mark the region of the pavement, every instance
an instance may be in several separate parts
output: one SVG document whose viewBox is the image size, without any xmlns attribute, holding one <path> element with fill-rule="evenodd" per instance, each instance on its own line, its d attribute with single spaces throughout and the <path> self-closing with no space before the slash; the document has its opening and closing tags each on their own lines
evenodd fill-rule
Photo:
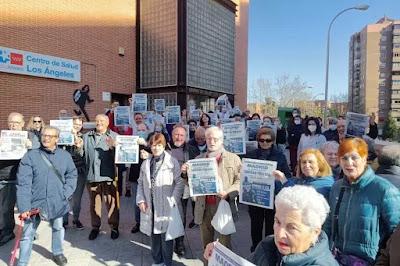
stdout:
<svg viewBox="0 0 400 266">
<path fill-rule="evenodd" d="M 110 237 L 110 229 L 107 223 L 106 217 L 105 206 L 103 205 L 102 225 L 100 234 L 96 240 L 92 241 L 87 240 L 91 229 L 90 225 L 89 202 L 87 191 L 85 190 L 82 202 L 81 221 L 85 227 L 84 230 L 78 230 L 69 226 L 65 232 L 64 247 L 64 254 L 68 260 L 68 265 L 79 266 L 113 265 L 136 266 L 147 266 L 152 264 L 152 259 L 150 251 L 150 238 L 141 233 L 131 234 L 130 231 L 134 223 L 134 219 L 133 198 L 121 197 L 120 222 L 120 237 L 114 241 Z M 34 241 L 30 265 L 35 265 L 45 266 L 56 265 L 51 259 L 51 230 L 47 222 L 41 222 L 37 231 L 38 235 L 38 239 Z M 203 265 L 202 258 L 203 253 L 200 235 L 200 230 L 198 226 L 191 229 L 186 228 L 185 237 L 186 255 L 181 259 L 174 253 L 174 265 L 187 265 L 192 266 Z M 247 211 L 247 206 L 239 204 L 239 219 L 236 225 L 236 232 L 232 238 L 232 246 L 234 252 L 243 257 L 247 257 L 250 253 L 251 240 L 250 233 L 250 220 Z M 0 248 L 0 266 L 4 266 L 8 264 L 13 246 L 15 241 L 11 241 Z M 191 210 L 191 204 L 188 204 L 188 222 L 192 221 Z M 72 224 L 72 217 L 70 217 L 70 224 Z"/>
</svg>

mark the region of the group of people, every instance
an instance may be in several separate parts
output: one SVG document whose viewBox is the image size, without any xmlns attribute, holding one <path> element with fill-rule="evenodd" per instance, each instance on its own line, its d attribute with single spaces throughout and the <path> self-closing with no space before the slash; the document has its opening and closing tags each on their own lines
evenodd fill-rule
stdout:
<svg viewBox="0 0 400 266">
<path fill-rule="evenodd" d="M 232 122 L 253 119 L 262 119 L 263 123 L 256 135 L 257 149 L 239 156 L 224 149 L 224 138 L 222 128 L 211 125 L 211 117 L 203 112 L 198 121 L 182 116 L 183 123 L 171 126 L 155 125 L 153 130 L 146 124 L 143 113 L 133 113 L 133 127 L 119 127 L 114 125 L 113 109 L 107 113 L 96 115 L 94 129 L 82 132 L 82 117 L 72 117 L 74 128 L 74 146 L 57 146 L 60 132 L 57 128 L 45 125 L 41 116 L 32 117 L 27 128 L 29 132 L 25 145 L 29 150 L 21 160 L 0 160 L 0 246 L 14 238 L 14 205 L 16 204 L 24 225 L 18 265 L 28 265 L 37 227 L 41 220 L 48 220 L 52 228 L 52 246 L 53 260 L 59 265 L 67 265 L 62 244 L 69 217 L 70 205 L 72 210 L 72 225 L 77 229 L 83 229 L 83 225 L 79 219 L 82 195 L 86 187 L 90 200 L 89 207 L 91 220 L 89 240 L 95 240 L 99 235 L 103 200 L 106 206 L 111 240 L 119 237 L 119 198 L 123 190 L 123 179 L 126 179 L 125 196 L 132 196 L 135 207 L 133 233 L 141 232 L 151 237 L 151 252 L 154 265 L 172 265 L 173 252 L 180 256 L 185 255 L 184 235 L 171 240 L 167 235 L 173 208 L 178 208 L 183 226 L 187 226 L 186 222 L 188 203 L 192 206 L 192 219 L 187 225 L 191 228 L 199 225 L 205 260 L 210 259 L 216 237 L 222 245 L 232 249 L 231 235 L 222 235 L 215 230 L 211 222 L 222 199 L 229 203 L 233 220 L 238 220 L 238 200 L 240 184 L 241 158 L 276 161 L 277 169 L 272 173 L 275 180 L 275 209 L 267 209 L 249 205 L 251 244 L 249 260 L 257 265 L 374 265 L 400 265 L 399 255 L 395 254 L 399 241 L 399 232 L 393 233 L 400 222 L 400 146 L 394 144 L 375 149 L 377 168 L 373 169 L 369 162 L 371 150 L 362 138 L 345 138 L 343 118 L 330 118 L 323 132 L 320 119 L 312 117 L 302 119 L 299 111 L 295 109 L 286 129 L 282 126 L 279 119 L 246 112 L 231 115 Z M 197 158 L 216 158 L 220 191 L 215 195 L 190 197 L 188 183 L 188 161 Z M 117 134 L 139 136 L 140 159 L 138 164 L 127 165 L 115 165 L 114 160 Z M 24 116 L 18 113 L 11 113 L 8 117 L 8 130 L 24 130 Z M 286 146 L 289 150 L 290 163 L 285 159 Z"/>
</svg>

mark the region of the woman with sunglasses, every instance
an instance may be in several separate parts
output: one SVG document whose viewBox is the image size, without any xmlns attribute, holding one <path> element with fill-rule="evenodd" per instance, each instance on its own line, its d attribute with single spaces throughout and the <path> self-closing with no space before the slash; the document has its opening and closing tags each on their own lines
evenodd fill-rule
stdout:
<svg viewBox="0 0 400 266">
<path fill-rule="evenodd" d="M 290 170 L 287 164 L 286 157 L 277 147 L 275 143 L 276 136 L 272 128 L 264 127 L 257 131 L 256 139 L 258 143 L 258 148 L 255 150 L 250 152 L 244 156 L 246 158 L 275 161 L 277 162 L 277 169 L 287 178 L 291 178 Z M 252 241 L 251 252 L 253 252 L 258 244 L 263 238 L 263 227 L 265 223 L 265 236 L 273 234 L 273 229 L 275 210 L 272 210 L 249 205 L 249 213 L 251 221 L 251 235 Z M 279 182 L 275 182 L 275 189 L 276 195 L 282 185 Z"/>
<path fill-rule="evenodd" d="M 35 149 L 40 147 L 41 133 L 42 128 L 46 125 L 45 124 L 43 120 L 40 116 L 34 116 L 32 117 L 31 117 L 27 125 L 26 129 L 28 130 L 29 138 L 30 139 L 32 140 L 32 149 Z"/>
</svg>

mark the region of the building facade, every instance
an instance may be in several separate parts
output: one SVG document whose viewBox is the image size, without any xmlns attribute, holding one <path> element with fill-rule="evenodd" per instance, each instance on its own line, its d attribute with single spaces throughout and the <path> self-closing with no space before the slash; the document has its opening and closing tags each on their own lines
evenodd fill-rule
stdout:
<svg viewBox="0 0 400 266">
<path fill-rule="evenodd" d="M 137 91 L 148 94 L 149 106 L 153 106 L 153 100 L 157 98 L 165 98 L 167 105 L 180 105 L 182 109 L 190 105 L 194 105 L 206 111 L 214 109 L 214 102 L 217 97 L 226 93 L 233 103 L 235 92 L 235 25 L 236 5 L 234 1 L 224 0 L 137 0 L 138 19 L 137 38 L 138 51 L 137 74 Z"/>
<path fill-rule="evenodd" d="M 400 125 L 400 21 L 391 19 L 384 17 L 374 24 L 367 25 L 363 30 L 352 35 L 350 42 L 349 53 L 349 111 L 370 114 L 375 113 L 378 118 L 378 123 L 383 124 L 389 114 L 396 120 L 398 125 Z"/>
<path fill-rule="evenodd" d="M 2 6 L 0 10 L 0 96 L 0 128 L 5 128 L 8 113 L 13 111 L 20 112 L 27 118 L 34 115 L 41 115 L 46 121 L 57 118 L 60 109 L 65 109 L 72 115 L 81 108 L 73 100 L 73 93 L 87 85 L 90 90 L 88 94 L 92 102 L 86 101 L 84 107 L 91 121 L 99 113 L 104 113 L 104 109 L 109 107 L 110 102 L 113 98 L 125 102 L 136 86 L 135 68 L 136 54 L 135 40 L 136 6 L 136 1 L 132 0 L 101 1 L 97 0 L 77 1 L 50 0 L 36 1 L 31 0 L 21 1 L 2 0 Z M 73 81 L 63 79 L 59 73 L 51 78 L 39 76 L 34 73 L 23 74 L 4 72 L 2 65 L 9 64 L 10 69 L 22 68 L 22 62 L 18 62 L 18 54 L 27 56 L 24 60 L 37 60 L 40 56 L 48 65 L 60 64 L 52 60 L 46 61 L 46 58 L 57 58 L 62 64 L 70 60 L 77 62 L 76 71 L 80 73 L 80 78 Z M 9 53 L 11 48 L 22 52 Z M 34 71 L 39 68 L 35 68 L 24 71 Z M 31 56 L 34 52 L 38 57 Z"/>
</svg>

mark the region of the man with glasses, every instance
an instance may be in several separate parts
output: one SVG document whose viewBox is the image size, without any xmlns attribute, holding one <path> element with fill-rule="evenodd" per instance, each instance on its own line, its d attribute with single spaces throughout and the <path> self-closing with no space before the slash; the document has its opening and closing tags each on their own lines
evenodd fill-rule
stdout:
<svg viewBox="0 0 400 266">
<path fill-rule="evenodd" d="M 14 213 L 14 208 L 16 200 L 16 176 L 20 160 L 0 160 L 0 246 L 4 245 L 15 237 L 13 230 L 15 226 Z M 14 112 L 9 114 L 8 119 L 8 129 L 13 130 L 22 131 L 24 126 L 24 119 L 23 115 L 19 113 Z M 28 139 L 25 144 L 27 148 L 32 148 L 32 142 Z"/>
<path fill-rule="evenodd" d="M 215 231 L 211 224 L 211 221 L 217 211 L 218 205 L 221 199 L 224 199 L 229 202 L 234 220 L 236 220 L 238 211 L 237 206 L 237 197 L 239 192 L 241 161 L 237 155 L 225 150 L 223 146 L 223 133 L 221 129 L 213 126 L 207 129 L 205 133 L 207 146 L 207 152 L 199 155 L 197 158 L 216 158 L 218 166 L 218 179 L 220 183 L 220 192 L 216 195 L 200 196 L 196 197 L 195 208 L 195 223 L 200 225 L 201 236 L 203 247 L 204 249 L 207 244 L 213 242 Z M 219 242 L 225 246 L 231 248 L 231 235 L 219 235 Z M 181 168 L 183 178 L 187 178 L 187 169 L 188 165 L 185 163 Z"/>
<path fill-rule="evenodd" d="M 42 130 L 41 141 L 41 147 L 27 152 L 21 160 L 17 175 L 17 204 L 21 219 L 25 220 L 22 238 L 20 244 L 19 266 L 28 265 L 32 249 L 32 243 L 41 219 L 48 220 L 52 229 L 52 252 L 54 262 L 58 265 L 67 265 L 67 260 L 63 254 L 63 248 L 62 243 L 64 238 L 63 215 L 69 211 L 69 204 L 68 200 L 72 195 L 76 187 L 77 171 L 72 159 L 69 153 L 57 147 L 59 132 L 57 128 L 48 126 Z M 41 215 L 32 215 L 34 209 L 39 209 Z"/>
</svg>

